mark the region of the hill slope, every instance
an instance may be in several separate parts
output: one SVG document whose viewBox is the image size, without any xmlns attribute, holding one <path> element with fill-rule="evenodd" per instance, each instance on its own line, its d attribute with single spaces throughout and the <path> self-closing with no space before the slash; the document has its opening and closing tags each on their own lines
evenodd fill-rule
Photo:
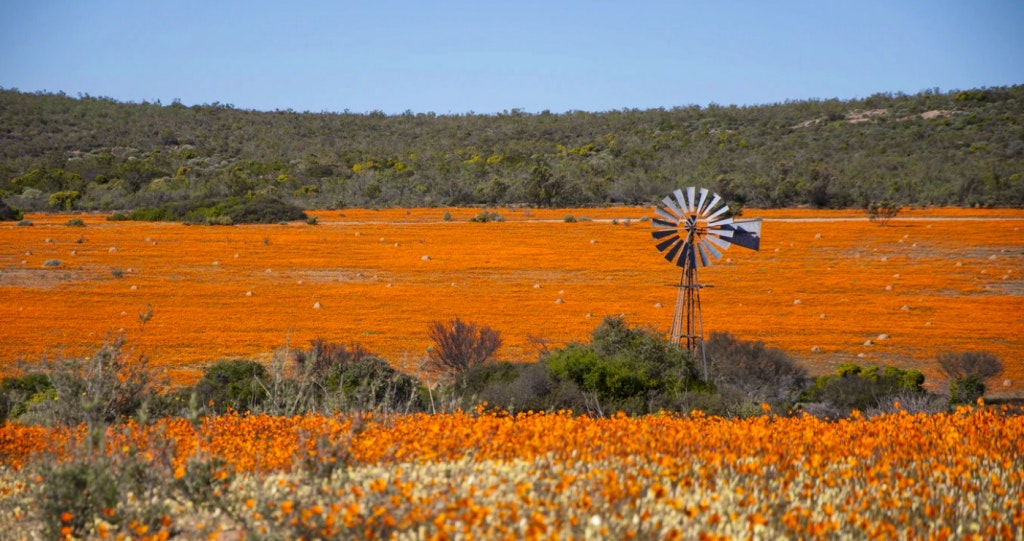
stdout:
<svg viewBox="0 0 1024 541">
<path fill-rule="evenodd" d="M 475 205 L 578 206 L 653 202 L 675 187 L 691 184 L 709 186 L 733 202 L 758 207 L 805 205 L 821 207 L 857 207 L 882 200 L 919 205 L 1024 206 L 1024 85 L 943 93 L 927 91 L 912 96 L 879 94 L 858 101 L 818 100 L 749 107 L 694 106 L 669 109 L 529 114 L 516 110 L 497 115 L 384 114 L 255 112 L 217 103 L 199 106 L 121 103 L 108 99 L 0 90 L 0 197 L 21 210 L 65 209 L 104 210 L 144 207 L 177 200 L 272 194 L 305 207 Z"/>
</svg>

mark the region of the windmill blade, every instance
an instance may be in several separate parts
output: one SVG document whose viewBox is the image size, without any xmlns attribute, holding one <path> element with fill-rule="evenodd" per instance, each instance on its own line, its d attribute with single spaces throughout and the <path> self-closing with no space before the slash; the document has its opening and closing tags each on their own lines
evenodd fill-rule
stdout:
<svg viewBox="0 0 1024 541">
<path fill-rule="evenodd" d="M 680 218 L 676 216 L 671 215 L 670 213 L 659 207 L 655 209 L 655 213 L 659 216 L 664 218 L 670 222 L 674 224 L 678 222 Z"/>
<path fill-rule="evenodd" d="M 659 240 L 663 239 L 668 236 L 674 236 L 678 237 L 678 231 L 674 229 L 666 229 L 662 230 L 651 231 L 652 236 L 655 240 Z"/>
<path fill-rule="evenodd" d="M 710 259 L 704 249 L 702 244 L 698 243 L 695 248 L 700 258 L 700 263 L 701 261 L 702 266 L 706 267 L 711 265 Z"/>
<path fill-rule="evenodd" d="M 692 186 L 687 188 L 687 199 L 689 206 L 689 212 L 696 212 L 696 188 Z"/>
<path fill-rule="evenodd" d="M 722 202 L 722 198 L 715 192 L 711 201 L 703 210 L 701 214 L 702 217 L 705 217 L 709 214 Z"/>
<path fill-rule="evenodd" d="M 706 218 L 709 222 L 715 220 L 716 218 L 729 211 L 729 207 L 727 205 L 723 205 L 717 210 Z"/>
<path fill-rule="evenodd" d="M 715 248 L 710 241 L 711 237 L 706 237 L 700 241 L 701 247 L 705 250 L 715 259 L 721 258 L 723 254 Z"/>
<path fill-rule="evenodd" d="M 700 188 L 700 197 L 699 202 L 697 208 L 697 214 L 703 216 L 704 209 L 707 198 L 709 191 L 707 188 Z"/>
<path fill-rule="evenodd" d="M 663 241 L 656 245 L 656 247 L 659 252 L 663 252 L 675 243 L 682 242 L 678 236 L 675 236 Z"/>
<path fill-rule="evenodd" d="M 759 251 L 761 232 L 761 219 L 740 221 L 727 226 L 721 231 L 731 230 L 732 234 L 730 241 L 732 243 L 752 250 Z"/>
<path fill-rule="evenodd" d="M 685 245 L 680 241 L 669 250 L 668 252 L 664 254 L 666 259 L 674 264 L 679 265 L 679 264 L 676 260 L 676 256 L 679 252 L 681 248 Z"/>
<path fill-rule="evenodd" d="M 665 205 L 667 207 L 675 214 L 675 218 L 681 217 L 683 214 L 679 208 L 675 203 L 670 197 L 666 196 L 662 201 Z M 660 210 L 662 209 L 657 209 L 656 212 Z M 665 213 L 662 210 L 661 213 Z"/>
<path fill-rule="evenodd" d="M 704 240 L 714 244 L 720 248 L 727 251 L 731 244 L 727 241 L 723 239 L 713 235 L 707 235 Z M 722 257 L 719 255 L 715 257 Z"/>
<path fill-rule="evenodd" d="M 681 189 L 677 189 L 673 191 L 673 195 L 675 198 L 683 214 L 685 214 L 687 205 L 685 204 L 683 193 Z"/>
<path fill-rule="evenodd" d="M 730 216 L 719 220 L 707 223 L 707 228 L 712 229 L 720 228 L 726 225 L 732 224 L 735 220 Z"/>
<path fill-rule="evenodd" d="M 674 229 L 678 228 L 678 222 L 674 221 L 669 222 L 655 218 L 652 221 L 652 225 L 666 228 L 670 228 Z"/>
</svg>

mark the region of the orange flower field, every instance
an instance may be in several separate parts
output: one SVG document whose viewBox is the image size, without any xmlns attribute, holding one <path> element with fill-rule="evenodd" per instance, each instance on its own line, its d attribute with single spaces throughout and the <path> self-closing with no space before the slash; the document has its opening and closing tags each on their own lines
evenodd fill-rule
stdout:
<svg viewBox="0 0 1024 541">
<path fill-rule="evenodd" d="M 460 413 L 379 417 L 227 415 L 192 424 L 182 419 L 165 419 L 144 428 L 132 423 L 107 429 L 107 446 L 115 463 L 131 455 L 144 457 L 147 470 L 172 481 L 148 495 L 137 494 L 85 521 L 88 538 L 166 539 L 173 534 L 192 539 L 392 538 L 397 539 L 727 539 L 1019 539 L 1024 528 L 1024 414 L 1006 407 L 963 407 L 952 413 L 910 415 L 904 411 L 865 419 L 857 415 L 838 421 L 768 415 L 747 419 L 665 415 L 595 419 L 566 413 L 502 415 Z M 54 429 L 8 424 L 0 426 L 0 517 L 7 538 L 27 538 L 34 531 L 32 492 L 41 479 L 27 478 L 19 468 L 35 454 L 49 461 L 82 452 L 86 429 Z M 209 507 L 190 501 L 198 479 L 207 479 Z M 146 509 L 153 510 L 150 525 L 139 519 Z M 71 523 L 74 514 L 65 511 L 61 520 Z"/>
<path fill-rule="evenodd" d="M 586 338 L 605 315 L 625 314 L 629 323 L 669 330 L 679 272 L 654 250 L 649 224 L 639 221 L 653 212 L 647 208 L 545 210 L 497 209 L 504 222 L 469 223 L 477 209 L 449 209 L 451 221 L 442 220 L 445 209 L 318 211 L 319 225 L 188 226 L 168 223 L 108 222 L 103 215 L 29 215 L 34 227 L 0 224 L 0 366 L 6 375 L 18 372 L 18 362 L 88 354 L 113 333 L 125 332 L 134 353 L 148 356 L 178 383 L 194 383 L 204 366 L 221 358 L 267 358 L 280 347 L 306 347 L 315 336 L 342 343 L 358 342 L 416 376 L 424 358 L 429 322 L 457 317 L 499 329 L 504 340 L 500 359 L 528 361 L 536 359 L 532 337 L 556 346 Z M 1024 210 L 908 209 L 882 227 L 855 211 L 771 210 L 747 209 L 743 218 L 764 218 L 761 252 L 733 248 L 712 267 L 701 270 L 703 314 L 705 332 L 722 331 L 784 349 L 815 374 L 830 372 L 843 361 L 920 368 L 934 391 L 945 387 L 933 359 L 941 352 L 985 349 L 1003 358 L 1007 370 L 989 389 L 992 396 L 1024 396 Z M 64 225 L 75 216 L 85 221 L 85 228 Z M 144 326 L 139 315 L 147 310 L 153 315 Z"/>
</svg>

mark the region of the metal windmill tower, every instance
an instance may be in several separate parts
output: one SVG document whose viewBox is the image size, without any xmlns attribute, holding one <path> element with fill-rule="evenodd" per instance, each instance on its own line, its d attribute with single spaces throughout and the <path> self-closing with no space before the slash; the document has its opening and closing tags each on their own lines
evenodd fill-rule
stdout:
<svg viewBox="0 0 1024 541">
<path fill-rule="evenodd" d="M 713 260 L 722 257 L 722 251 L 734 244 L 748 249 L 759 250 L 761 231 L 761 219 L 736 221 L 732 218 L 726 205 L 721 197 L 705 188 L 688 187 L 685 192 L 680 188 L 662 200 L 663 204 L 655 209 L 652 236 L 658 249 L 666 259 L 682 269 L 678 290 L 671 331 L 671 339 L 677 343 L 685 343 L 685 347 L 696 355 L 699 347 L 706 375 L 706 360 L 704 356 L 704 338 L 701 314 L 700 291 L 703 286 L 698 279 L 698 266 L 709 267 Z"/>
</svg>

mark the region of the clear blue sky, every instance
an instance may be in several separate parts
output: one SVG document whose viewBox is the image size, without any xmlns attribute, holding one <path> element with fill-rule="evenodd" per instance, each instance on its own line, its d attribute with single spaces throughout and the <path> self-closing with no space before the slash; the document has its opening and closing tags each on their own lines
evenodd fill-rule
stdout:
<svg viewBox="0 0 1024 541">
<path fill-rule="evenodd" d="M 491 113 L 517 108 L 529 112 L 599 111 L 696 105 L 763 104 L 789 100 L 866 97 L 877 92 L 913 93 L 936 87 L 943 91 L 1024 83 L 1024 0 L 708 1 L 431 1 L 427 0 L 293 1 L 4 0 L 0 6 L 0 88 L 112 97 L 121 101 L 197 104 L 218 102 L 245 109 L 309 111 Z"/>
</svg>

